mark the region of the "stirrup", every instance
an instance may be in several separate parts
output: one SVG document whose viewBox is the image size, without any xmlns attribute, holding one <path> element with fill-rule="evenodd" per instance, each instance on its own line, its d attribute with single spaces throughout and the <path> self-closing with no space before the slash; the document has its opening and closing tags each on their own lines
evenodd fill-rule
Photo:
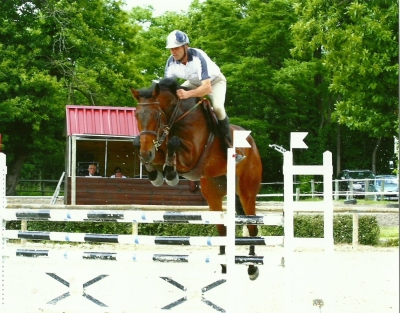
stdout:
<svg viewBox="0 0 400 313">
<path fill-rule="evenodd" d="M 236 154 L 235 159 L 236 164 L 237 164 L 246 158 L 246 156 L 244 155 Z"/>
</svg>

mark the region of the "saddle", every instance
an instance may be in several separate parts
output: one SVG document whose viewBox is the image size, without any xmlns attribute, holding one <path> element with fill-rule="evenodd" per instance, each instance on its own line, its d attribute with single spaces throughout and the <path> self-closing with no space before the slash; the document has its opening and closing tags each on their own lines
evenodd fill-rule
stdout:
<svg viewBox="0 0 400 313">
<path fill-rule="evenodd" d="M 185 173 L 186 177 L 189 179 L 197 180 L 193 178 L 201 175 L 201 170 L 203 166 L 206 157 L 214 139 L 216 134 L 218 134 L 217 127 L 217 117 L 212 107 L 210 100 L 204 97 L 201 102 L 201 107 L 204 111 L 207 122 L 208 129 L 211 131 L 208 138 L 207 143 L 196 164 L 189 172 Z"/>
<path fill-rule="evenodd" d="M 214 134 L 218 134 L 217 128 L 218 122 L 217 116 L 216 115 L 214 111 L 210 101 L 208 98 L 204 98 L 202 102 L 202 108 L 205 113 L 206 118 L 207 120 L 207 124 L 210 131 Z"/>
</svg>

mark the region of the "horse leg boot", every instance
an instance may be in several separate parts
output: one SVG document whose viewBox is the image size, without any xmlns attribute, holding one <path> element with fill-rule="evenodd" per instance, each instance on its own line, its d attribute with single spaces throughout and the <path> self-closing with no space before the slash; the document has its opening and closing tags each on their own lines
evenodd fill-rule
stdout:
<svg viewBox="0 0 400 313">
<path fill-rule="evenodd" d="M 233 147 L 232 136 L 231 138 L 229 123 L 229 119 L 227 115 L 224 120 L 218 120 L 218 128 L 221 134 L 225 140 L 223 140 L 226 149 L 231 148 Z M 238 163 L 243 160 L 246 156 L 238 154 L 236 154 L 236 163 Z"/>
</svg>

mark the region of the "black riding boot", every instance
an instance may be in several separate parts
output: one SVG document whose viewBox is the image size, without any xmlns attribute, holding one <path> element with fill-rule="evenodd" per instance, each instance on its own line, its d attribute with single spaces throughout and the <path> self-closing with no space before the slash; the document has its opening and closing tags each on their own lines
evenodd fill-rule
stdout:
<svg viewBox="0 0 400 313">
<path fill-rule="evenodd" d="M 218 127 L 220 132 L 223 136 L 224 137 L 222 141 L 223 141 L 226 149 L 228 148 L 232 148 L 233 146 L 232 138 L 230 133 L 229 120 L 228 116 L 226 116 L 225 119 L 221 120 L 218 120 Z M 244 159 L 246 157 L 243 155 L 236 154 L 236 163 L 238 163 Z"/>
</svg>

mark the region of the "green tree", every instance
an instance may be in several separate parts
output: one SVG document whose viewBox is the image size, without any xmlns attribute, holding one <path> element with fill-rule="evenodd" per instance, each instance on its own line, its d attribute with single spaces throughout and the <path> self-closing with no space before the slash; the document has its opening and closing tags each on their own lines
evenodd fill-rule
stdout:
<svg viewBox="0 0 400 313">
<path fill-rule="evenodd" d="M 299 19 L 292 28 L 295 47 L 292 51 L 294 56 L 300 60 L 319 63 L 323 74 L 322 79 L 328 86 L 329 94 L 324 94 L 323 101 L 329 103 L 333 102 L 335 106 L 331 116 L 333 120 L 350 129 L 361 132 L 359 136 L 377 138 L 376 143 L 368 143 L 371 152 L 371 146 L 379 146 L 382 137 L 392 137 L 398 133 L 398 15 L 397 4 L 392 1 L 381 0 L 360 2 L 356 1 L 340 1 L 305 0 L 296 2 L 295 9 Z M 372 156 L 372 168 L 375 168 L 375 149 Z M 342 155 L 339 149 L 338 158 Z"/>
<path fill-rule="evenodd" d="M 8 168 L 7 183 L 7 194 L 14 194 L 23 165 L 27 160 L 44 169 L 48 168 L 49 155 L 61 155 L 64 144 L 63 133 L 65 121 L 65 105 L 70 103 L 92 105 L 110 105 L 127 106 L 133 104 L 129 92 L 129 86 L 143 83 L 142 75 L 136 69 L 134 56 L 140 49 L 140 44 L 134 41 L 137 30 L 129 24 L 128 14 L 120 8 L 121 1 L 101 0 L 90 1 L 52 0 L 43 1 L 34 0 L 29 2 L 23 1 L 1 1 L 0 6 L 1 13 L 0 24 L 0 131 L 3 135 Z M 57 162 L 62 158 L 56 157 Z"/>
</svg>

